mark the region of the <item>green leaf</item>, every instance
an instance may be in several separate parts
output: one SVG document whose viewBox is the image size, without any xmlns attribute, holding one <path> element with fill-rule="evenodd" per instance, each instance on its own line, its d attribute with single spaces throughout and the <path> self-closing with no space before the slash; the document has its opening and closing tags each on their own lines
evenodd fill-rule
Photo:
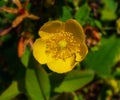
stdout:
<svg viewBox="0 0 120 100">
<path fill-rule="evenodd" d="M 94 22 L 96 26 L 100 29 L 102 29 L 102 23 L 99 21 L 94 19 Z"/>
<path fill-rule="evenodd" d="M 17 96 L 20 92 L 18 89 L 18 85 L 17 82 L 12 82 L 12 83 L 0 96 L 0 100 L 10 100 Z"/>
<path fill-rule="evenodd" d="M 21 61 L 26 68 L 27 68 L 29 63 L 30 57 L 31 52 L 29 47 L 26 46 L 24 53 L 21 59 Z"/>
<path fill-rule="evenodd" d="M 67 2 L 72 3 L 73 3 L 73 0 L 67 0 Z"/>
<path fill-rule="evenodd" d="M 90 11 L 90 10 L 89 6 L 85 3 L 85 4 L 81 6 L 78 10 L 75 15 L 75 19 L 79 21 L 82 25 L 84 25 L 88 19 Z"/>
<path fill-rule="evenodd" d="M 4 1 L 0 1 L 0 7 L 5 5 L 7 3 Z"/>
<path fill-rule="evenodd" d="M 103 9 L 101 9 L 101 19 L 104 20 L 115 20 L 117 17 L 116 12 L 117 6 L 117 2 L 116 4 L 115 0 L 102 0 L 102 1 L 104 5 Z"/>
<path fill-rule="evenodd" d="M 85 98 L 82 94 L 78 94 L 77 96 L 78 100 L 85 100 Z"/>
<path fill-rule="evenodd" d="M 63 92 L 65 93 L 61 93 L 57 95 L 56 95 L 52 98 L 49 100 L 80 100 L 78 99 L 76 94 L 72 92 L 67 92 L 69 93 L 65 92 L 67 93 Z"/>
<path fill-rule="evenodd" d="M 103 5 L 104 3 L 104 8 L 109 10 L 110 11 L 116 11 L 118 3 L 117 5 L 117 1 L 116 3 L 115 0 L 102 0 Z"/>
<path fill-rule="evenodd" d="M 62 15 L 59 19 L 59 20 L 64 21 L 68 20 L 68 19 L 72 18 L 71 12 L 71 8 L 68 6 L 63 6 L 62 9 L 63 13 L 62 11 Z"/>
<path fill-rule="evenodd" d="M 113 76 L 117 78 L 120 78 L 120 68 L 119 67 L 117 68 L 116 69 L 113 73 Z"/>
<path fill-rule="evenodd" d="M 103 20 L 115 20 L 117 17 L 116 13 L 112 11 L 106 10 L 100 10 L 102 11 L 101 14 L 102 15 L 101 18 Z"/>
<path fill-rule="evenodd" d="M 27 69 L 26 78 L 26 88 L 31 98 L 33 98 L 35 100 L 49 100 L 50 92 L 50 85 L 47 73 L 45 71 L 41 66 L 36 66 L 40 68 L 32 69 Z"/>
<path fill-rule="evenodd" d="M 61 84 L 55 88 L 55 92 L 72 92 L 81 88 L 87 84 L 91 81 L 92 81 L 94 77 L 94 73 L 93 72 L 88 70 L 86 71 L 73 70 L 73 71 L 67 74 Z"/>
<path fill-rule="evenodd" d="M 8 34 L 0 37 L 0 42 L 5 42 L 11 38 L 12 37 L 11 34 Z"/>
<path fill-rule="evenodd" d="M 118 86 L 120 92 L 120 80 L 118 80 Z"/>
<path fill-rule="evenodd" d="M 9 19 L 10 20 L 14 20 L 15 16 L 16 15 L 9 13 L 3 12 L 1 13 L 5 16 L 4 17 Z"/>
<path fill-rule="evenodd" d="M 100 76 L 102 77 L 106 77 L 109 76 L 110 72 L 111 72 L 112 68 L 116 62 L 118 62 L 120 59 L 120 38 L 114 37 L 114 36 L 108 39 L 103 39 L 101 42 L 101 46 L 98 51 L 94 52 L 89 52 L 84 62 L 85 63 L 87 68 L 92 69 Z"/>
</svg>

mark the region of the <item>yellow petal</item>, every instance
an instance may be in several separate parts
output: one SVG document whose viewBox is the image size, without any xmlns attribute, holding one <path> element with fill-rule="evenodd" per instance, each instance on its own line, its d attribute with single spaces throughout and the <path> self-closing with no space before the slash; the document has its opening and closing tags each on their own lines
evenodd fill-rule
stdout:
<svg viewBox="0 0 120 100">
<path fill-rule="evenodd" d="M 82 27 L 76 20 L 70 19 L 71 20 L 67 20 L 65 24 L 65 31 L 68 32 L 73 33 L 73 34 L 77 39 L 81 41 L 85 41 L 85 37 L 84 32 Z"/>
<path fill-rule="evenodd" d="M 81 49 L 81 55 L 84 59 L 86 55 L 87 55 L 88 51 L 87 45 L 85 43 L 81 43 L 81 47 L 80 45 Z"/>
<path fill-rule="evenodd" d="M 39 31 L 39 34 L 42 39 L 46 39 L 51 38 L 52 35 L 49 33 L 43 31 Z"/>
<path fill-rule="evenodd" d="M 45 41 L 39 38 L 39 39 L 36 40 L 33 45 L 33 55 L 38 62 L 42 64 L 44 64 L 48 62 L 52 61 L 52 60 L 51 56 L 46 54 L 45 52 L 46 48 L 46 44 Z"/>
<path fill-rule="evenodd" d="M 80 62 L 80 60 L 81 62 L 83 58 L 82 57 L 80 53 L 75 53 L 76 57 L 76 59 L 75 60 Z"/>
<path fill-rule="evenodd" d="M 63 31 L 64 29 L 64 23 L 60 21 L 56 20 L 54 21 L 50 21 L 46 23 L 41 27 L 39 31 L 39 34 L 42 38 L 41 32 L 53 33 L 57 33 Z"/>
<path fill-rule="evenodd" d="M 76 65 L 75 58 L 74 56 L 71 57 L 64 60 L 61 59 L 55 60 L 52 62 L 47 63 L 48 66 L 50 70 L 51 70 L 58 73 L 65 73 L 71 71 L 75 66 Z"/>
<path fill-rule="evenodd" d="M 88 49 L 85 43 L 81 43 L 80 46 L 80 53 L 76 53 L 76 61 L 82 61 L 84 59 L 88 52 Z"/>
</svg>

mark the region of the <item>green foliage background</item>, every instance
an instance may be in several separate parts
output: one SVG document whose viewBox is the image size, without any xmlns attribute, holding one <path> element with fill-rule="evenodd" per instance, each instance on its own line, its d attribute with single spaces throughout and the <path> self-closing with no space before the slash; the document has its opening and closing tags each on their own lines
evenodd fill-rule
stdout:
<svg viewBox="0 0 120 100">
<path fill-rule="evenodd" d="M 30 0 L 28 7 L 27 7 L 30 12 L 40 17 L 40 19 L 36 21 L 37 20 L 32 20 L 27 18 L 22 21 L 17 27 L 13 29 L 5 35 L 0 36 L 0 100 L 119 100 L 120 98 L 120 19 L 119 21 L 120 15 L 120 0 Z M 41 65 L 36 61 L 32 55 L 32 52 L 29 46 L 25 47 L 24 53 L 20 59 L 18 56 L 18 44 L 23 32 L 27 32 L 31 33 L 34 37 L 35 40 L 38 36 L 38 31 L 41 26 L 46 22 L 50 20 L 58 20 L 65 21 L 72 18 L 75 19 L 84 27 L 91 26 L 94 29 L 91 32 L 97 29 L 96 34 L 100 34 L 100 38 L 94 46 L 88 44 L 89 51 L 87 57 L 72 71 L 68 73 L 63 74 L 59 74 L 52 72 L 48 69 L 46 65 Z M 16 15 L 11 14 L 1 11 L 2 6 L 15 7 L 12 0 L 0 0 L 0 33 L 10 26 L 12 22 L 16 17 Z M 27 0 L 20 0 L 21 2 L 25 2 Z M 93 37 L 94 33 L 89 36 Z M 90 38 L 92 42 L 94 38 Z"/>
</svg>

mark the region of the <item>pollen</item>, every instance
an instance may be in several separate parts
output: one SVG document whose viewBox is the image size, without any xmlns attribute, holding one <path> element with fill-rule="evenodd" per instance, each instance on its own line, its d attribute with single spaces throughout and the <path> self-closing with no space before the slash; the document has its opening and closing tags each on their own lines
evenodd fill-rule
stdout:
<svg viewBox="0 0 120 100">
<path fill-rule="evenodd" d="M 47 39 L 46 42 L 46 53 L 49 55 L 53 55 L 51 56 L 57 59 L 63 59 L 63 60 L 67 58 L 75 55 L 75 53 L 79 53 L 80 51 L 80 44 L 75 38 L 72 33 L 68 32 L 61 31 L 63 32 L 51 34 L 51 38 Z"/>
<path fill-rule="evenodd" d="M 67 43 L 65 40 L 61 40 L 59 43 L 59 46 L 62 48 L 60 49 L 64 49 L 66 47 Z"/>
</svg>

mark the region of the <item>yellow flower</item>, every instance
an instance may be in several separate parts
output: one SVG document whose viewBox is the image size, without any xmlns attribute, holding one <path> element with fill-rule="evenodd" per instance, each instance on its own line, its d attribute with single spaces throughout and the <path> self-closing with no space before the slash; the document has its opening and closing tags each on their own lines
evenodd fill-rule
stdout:
<svg viewBox="0 0 120 100">
<path fill-rule="evenodd" d="M 88 51 L 87 47 L 85 43 L 85 36 L 83 30 L 81 26 L 76 20 L 70 19 L 65 22 L 57 21 L 59 20 L 54 21 L 50 21 L 46 23 L 40 28 L 39 32 L 40 38 L 39 38 L 34 42 L 33 47 L 33 54 L 35 58 L 39 63 L 43 64 L 47 64 L 50 70 L 51 70 L 58 73 L 64 73 L 72 70 L 76 65 L 77 64 L 84 59 Z"/>
</svg>

